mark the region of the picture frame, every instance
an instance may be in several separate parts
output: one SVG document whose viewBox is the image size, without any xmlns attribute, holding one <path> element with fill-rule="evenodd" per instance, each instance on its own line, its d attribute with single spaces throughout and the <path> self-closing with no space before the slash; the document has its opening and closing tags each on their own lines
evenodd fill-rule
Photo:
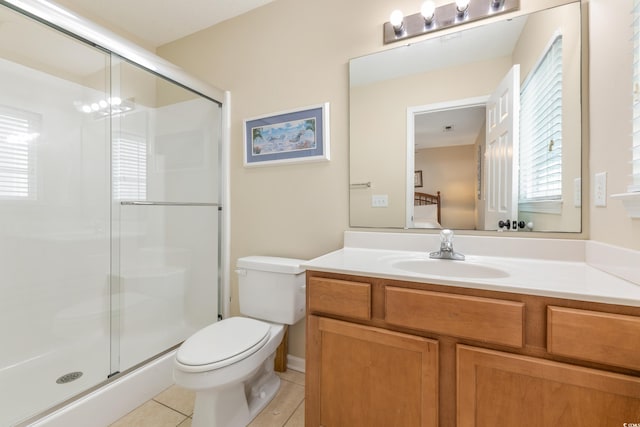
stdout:
<svg viewBox="0 0 640 427">
<path fill-rule="evenodd" d="M 244 167 L 276 165 L 291 163 L 323 161 L 330 160 L 329 102 L 307 107 L 265 115 L 244 120 Z"/>
<path fill-rule="evenodd" d="M 423 187 L 423 181 L 422 170 L 418 170 L 414 172 L 414 187 Z"/>
</svg>

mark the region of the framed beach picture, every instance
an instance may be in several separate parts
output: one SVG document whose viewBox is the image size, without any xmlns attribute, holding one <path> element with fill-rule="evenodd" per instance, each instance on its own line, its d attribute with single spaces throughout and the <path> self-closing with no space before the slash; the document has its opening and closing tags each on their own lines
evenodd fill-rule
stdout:
<svg viewBox="0 0 640 427">
<path fill-rule="evenodd" d="M 329 130 L 329 102 L 318 105 L 244 120 L 244 166 L 248 167 L 311 161 L 326 161 L 330 159 Z"/>
</svg>

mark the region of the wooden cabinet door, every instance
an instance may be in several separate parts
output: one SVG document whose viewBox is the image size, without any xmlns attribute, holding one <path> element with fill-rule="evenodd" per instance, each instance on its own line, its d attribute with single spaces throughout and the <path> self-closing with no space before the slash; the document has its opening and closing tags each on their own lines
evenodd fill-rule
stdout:
<svg viewBox="0 0 640 427">
<path fill-rule="evenodd" d="M 619 426 L 640 422 L 640 378 L 580 367 L 541 359 L 458 345 L 457 352 L 457 427 L 484 427 L 525 425 L 529 427 L 584 427 Z"/>
<path fill-rule="evenodd" d="M 438 394 L 438 345 L 436 341 L 381 329 L 311 315 L 307 317 L 306 402 L 306 426 L 343 427 L 386 427 L 437 426 Z"/>
</svg>

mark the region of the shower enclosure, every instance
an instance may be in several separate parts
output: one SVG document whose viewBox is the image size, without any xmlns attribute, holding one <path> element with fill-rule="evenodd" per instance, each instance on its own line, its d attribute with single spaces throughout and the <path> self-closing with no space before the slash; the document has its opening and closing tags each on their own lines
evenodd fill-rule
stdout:
<svg viewBox="0 0 640 427">
<path fill-rule="evenodd" d="M 222 104 L 217 91 L 192 87 L 163 73 L 163 67 L 180 78 L 180 72 L 134 50 L 117 49 L 117 38 L 102 44 L 99 35 L 73 21 L 79 35 L 63 25 L 68 13 L 43 1 L 0 1 L 0 426 L 16 425 L 176 346 L 196 330 L 217 320 L 219 311 Z M 45 22 L 42 11 L 54 21 Z"/>
</svg>

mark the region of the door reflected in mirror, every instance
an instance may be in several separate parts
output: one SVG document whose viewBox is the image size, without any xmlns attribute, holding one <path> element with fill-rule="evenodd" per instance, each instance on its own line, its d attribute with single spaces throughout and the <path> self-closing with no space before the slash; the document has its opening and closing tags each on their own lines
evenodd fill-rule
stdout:
<svg viewBox="0 0 640 427">
<path fill-rule="evenodd" d="M 406 190 L 414 193 L 413 203 L 407 203 L 407 219 L 409 228 L 429 228 L 474 229 L 484 221 L 476 214 L 482 211 L 482 207 L 478 205 L 481 199 L 481 189 L 480 160 L 484 151 L 485 137 L 486 98 L 481 100 L 462 100 L 444 105 L 440 104 L 417 107 L 409 110 L 408 120 L 413 120 L 414 125 L 413 130 L 414 139 L 413 162 L 415 169 L 423 171 L 423 187 Z M 443 193 L 447 200 L 446 206 L 441 202 Z M 440 199 L 428 196 L 441 194 Z M 438 221 L 437 213 L 441 213 Z"/>
<path fill-rule="evenodd" d="M 580 182 L 581 172 L 581 86 L 580 3 L 573 3 L 502 21 L 355 59 L 350 62 L 351 98 L 350 226 L 495 230 L 500 228 L 512 230 L 576 232 L 581 230 Z M 373 208 L 371 201 L 375 195 L 386 195 L 389 201 L 388 208 Z M 422 171 L 422 187 L 415 187 L 415 171 Z M 357 182 L 372 182 L 370 187 L 356 186 Z"/>
</svg>

